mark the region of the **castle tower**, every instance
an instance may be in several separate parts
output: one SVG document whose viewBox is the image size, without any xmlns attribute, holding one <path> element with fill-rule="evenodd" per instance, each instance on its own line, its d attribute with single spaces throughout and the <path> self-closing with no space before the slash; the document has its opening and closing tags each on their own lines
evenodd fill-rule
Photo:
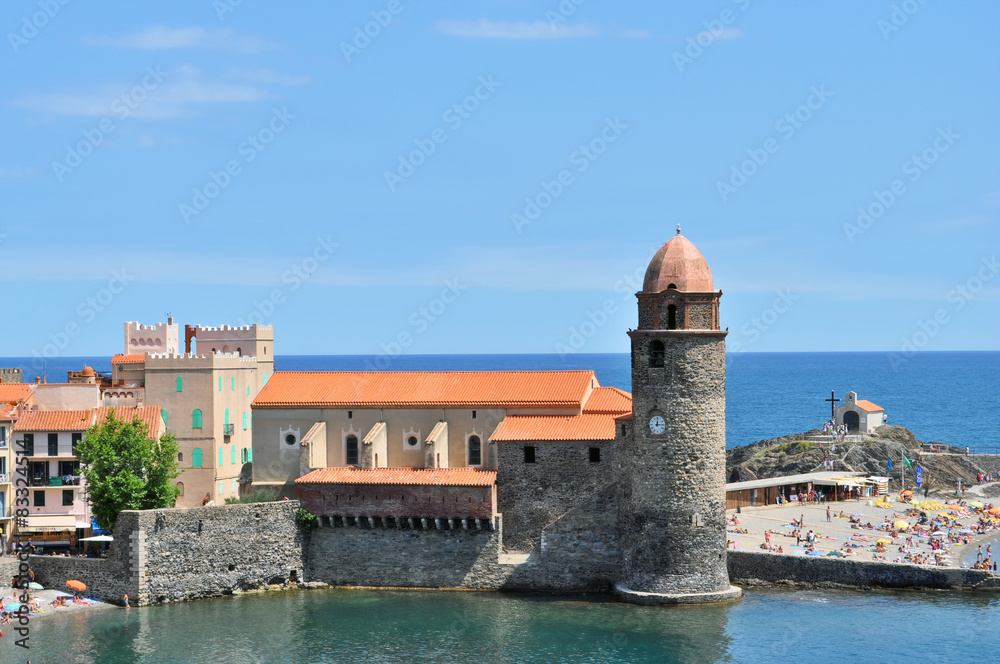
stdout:
<svg viewBox="0 0 1000 664">
<path fill-rule="evenodd" d="M 704 603 L 737 600 L 742 590 L 730 585 L 726 560 L 725 489 L 725 332 L 719 328 L 719 302 L 722 292 L 713 290 L 712 274 L 704 258 L 691 242 L 682 236 L 678 225 L 677 235 L 660 248 L 648 267 L 638 301 L 638 328 L 628 333 L 631 339 L 633 415 L 619 422 L 617 444 L 620 451 L 620 476 L 619 523 L 622 554 L 616 591 L 621 599 L 635 603 L 656 604 Z"/>
</svg>

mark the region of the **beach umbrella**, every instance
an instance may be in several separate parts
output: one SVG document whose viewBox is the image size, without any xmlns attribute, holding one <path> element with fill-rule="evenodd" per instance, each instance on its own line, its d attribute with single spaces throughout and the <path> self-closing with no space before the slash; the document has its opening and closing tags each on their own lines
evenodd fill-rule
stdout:
<svg viewBox="0 0 1000 664">
<path fill-rule="evenodd" d="M 983 503 L 978 501 L 972 501 L 968 503 L 968 504 L 973 507 L 978 508 L 982 508 L 983 507 Z"/>
<path fill-rule="evenodd" d="M 82 581 L 76 580 L 70 579 L 72 580 L 67 580 L 66 585 L 72 589 L 76 590 L 81 592 L 86 591 L 87 587 Z"/>
<path fill-rule="evenodd" d="M 996 507 L 994 507 L 987 511 L 991 514 L 1000 514 L 1000 508 Z"/>
<path fill-rule="evenodd" d="M 913 494 L 912 490 L 907 489 L 900 492 L 900 495 L 905 496 L 912 496 Z"/>
<path fill-rule="evenodd" d="M 897 529 L 904 530 L 908 529 L 909 525 L 907 521 L 903 520 L 898 520 L 893 524 Z"/>
<path fill-rule="evenodd" d="M 38 590 L 43 590 L 44 588 L 42 585 L 36 582 L 29 582 L 28 587 L 29 589 Z"/>
<path fill-rule="evenodd" d="M 888 539 L 883 538 L 881 539 L 876 540 L 876 543 L 890 544 L 893 542 L 892 541 Z"/>
</svg>

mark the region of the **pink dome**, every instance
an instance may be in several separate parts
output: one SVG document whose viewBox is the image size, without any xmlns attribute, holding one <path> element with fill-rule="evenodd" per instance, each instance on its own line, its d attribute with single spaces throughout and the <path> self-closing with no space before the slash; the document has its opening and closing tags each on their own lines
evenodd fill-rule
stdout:
<svg viewBox="0 0 1000 664">
<path fill-rule="evenodd" d="M 660 292 L 671 288 L 681 291 L 713 291 L 713 281 L 710 269 L 704 257 L 690 241 L 681 235 L 678 226 L 678 234 L 662 246 L 654 256 L 646 271 L 643 286 L 643 292 Z"/>
</svg>

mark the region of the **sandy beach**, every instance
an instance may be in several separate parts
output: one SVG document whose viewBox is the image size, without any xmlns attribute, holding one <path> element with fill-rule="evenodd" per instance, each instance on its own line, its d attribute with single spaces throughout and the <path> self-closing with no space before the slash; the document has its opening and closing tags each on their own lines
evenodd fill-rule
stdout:
<svg viewBox="0 0 1000 664">
<path fill-rule="evenodd" d="M 730 549 L 761 551 L 765 540 L 765 531 L 771 531 L 770 544 L 775 547 L 781 546 L 786 555 L 829 555 L 831 551 L 843 551 L 846 544 L 851 544 L 849 558 L 862 561 L 876 560 L 876 540 L 889 540 L 881 554 L 885 562 L 907 562 L 906 554 L 927 556 L 933 565 L 933 554 L 941 553 L 944 567 L 971 567 L 976 561 L 977 546 L 982 543 L 984 552 L 989 543 L 994 543 L 993 561 L 1000 557 L 1000 530 L 977 535 L 971 532 L 979 522 L 980 515 L 963 516 L 939 527 L 946 537 L 936 537 L 947 542 L 949 535 L 971 538 L 969 543 L 948 542 L 942 550 L 932 551 L 929 536 L 918 536 L 915 529 L 917 517 L 907 515 L 907 509 L 912 505 L 890 500 L 890 509 L 875 504 L 873 498 L 826 503 L 792 504 L 779 506 L 744 507 L 738 515 L 734 509 L 727 512 L 727 519 L 737 518 L 740 524 L 727 526 Z M 793 534 L 797 528 L 791 522 L 804 519 L 803 536 L 811 530 L 816 534 L 814 552 L 808 552 L 806 541 L 798 547 Z M 891 522 L 906 520 L 911 527 L 894 538 L 889 531 L 877 529 L 885 523 L 886 517 Z M 926 510 L 931 519 L 948 510 L 944 498 L 938 498 L 935 503 L 946 508 Z M 870 524 L 876 528 L 855 527 L 851 520 L 852 515 L 864 525 Z M 831 509 L 831 520 L 827 521 L 827 506 Z M 907 547 L 907 538 L 911 538 L 912 545 Z"/>
<path fill-rule="evenodd" d="M 72 590 L 46 589 L 29 591 L 39 605 L 39 611 L 30 613 L 31 621 L 48 615 L 69 613 L 83 611 L 104 610 L 114 608 L 120 608 L 112 604 L 88 598 L 86 604 L 77 604 L 72 601 Z M 15 591 L 11 586 L 0 587 L 2 602 L 5 607 L 15 604 L 21 604 L 17 598 L 23 591 L 19 590 Z M 62 596 L 67 598 L 66 606 L 56 607 L 52 605 L 56 598 Z M 7 628 L 15 626 L 11 625 L 0 625 L 0 632 L 6 632 Z"/>
</svg>

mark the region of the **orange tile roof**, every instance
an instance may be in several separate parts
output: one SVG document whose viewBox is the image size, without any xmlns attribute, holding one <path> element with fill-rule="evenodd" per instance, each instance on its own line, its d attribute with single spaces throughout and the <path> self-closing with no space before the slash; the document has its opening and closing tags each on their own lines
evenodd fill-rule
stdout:
<svg viewBox="0 0 1000 664">
<path fill-rule="evenodd" d="M 866 400 L 856 400 L 856 406 L 868 412 L 874 412 L 883 411 L 884 409 L 870 401 Z"/>
<path fill-rule="evenodd" d="M 324 407 L 511 407 L 579 407 L 592 380 L 596 382 L 593 371 L 538 371 L 356 372 L 275 372 L 252 403 L 255 408 Z"/>
<path fill-rule="evenodd" d="M 611 414 L 584 414 L 572 416 L 508 416 L 503 419 L 489 439 L 493 442 L 548 441 L 609 441 L 615 439 L 615 416 Z"/>
<path fill-rule="evenodd" d="M 33 383 L 0 383 L 0 402 L 16 402 L 20 400 L 26 400 L 33 394 Z"/>
<path fill-rule="evenodd" d="M 434 469 L 388 468 L 359 469 L 352 466 L 317 469 L 295 480 L 296 484 L 316 483 L 327 484 L 362 484 L 460 486 L 493 486 L 496 480 L 496 471 L 467 468 L 442 468 Z"/>
<path fill-rule="evenodd" d="M 144 363 L 146 359 L 146 354 L 115 354 L 112 359 L 112 363 Z"/>
<path fill-rule="evenodd" d="M 23 413 L 14 428 L 15 431 L 37 432 L 84 431 L 97 422 L 103 421 L 112 410 L 118 419 L 129 421 L 137 417 L 147 426 L 151 434 L 155 435 L 159 426 L 157 421 L 160 417 L 160 407 L 156 406 L 135 407 L 131 406 L 106 406 L 92 409 L 78 410 L 31 410 Z"/>
<path fill-rule="evenodd" d="M 631 412 L 632 406 L 632 399 L 631 394 L 614 387 L 599 387 L 592 391 L 583 408 L 583 413 L 596 413 L 619 414 Z"/>
</svg>

